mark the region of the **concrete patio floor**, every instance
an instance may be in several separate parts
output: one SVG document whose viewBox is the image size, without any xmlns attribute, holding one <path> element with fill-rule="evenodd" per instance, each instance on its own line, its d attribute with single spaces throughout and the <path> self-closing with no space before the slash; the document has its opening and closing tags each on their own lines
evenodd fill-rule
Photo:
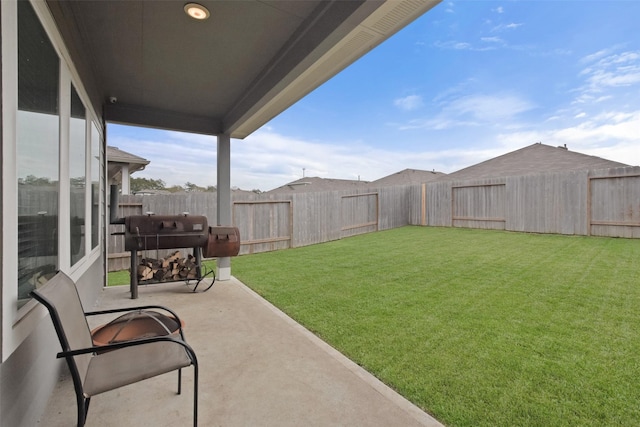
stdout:
<svg viewBox="0 0 640 427">
<path fill-rule="evenodd" d="M 128 286 L 105 288 L 97 307 L 84 307 L 88 310 L 152 304 L 165 305 L 175 310 L 186 323 L 185 332 L 187 340 L 196 352 L 200 367 L 199 396 L 199 426 L 219 426 L 442 426 L 437 421 L 389 388 L 294 321 L 234 278 L 230 281 L 216 282 L 209 291 L 194 293 L 182 282 L 140 286 L 138 300 L 130 299 Z M 192 426 L 193 368 L 185 368 L 183 372 L 183 391 L 177 396 L 177 373 L 170 373 L 92 397 L 86 426 Z M 68 374 L 63 374 L 38 425 L 44 427 L 74 426 L 76 422 L 76 407 L 72 381 Z M 103 317 L 97 324 L 110 320 Z"/>
</svg>

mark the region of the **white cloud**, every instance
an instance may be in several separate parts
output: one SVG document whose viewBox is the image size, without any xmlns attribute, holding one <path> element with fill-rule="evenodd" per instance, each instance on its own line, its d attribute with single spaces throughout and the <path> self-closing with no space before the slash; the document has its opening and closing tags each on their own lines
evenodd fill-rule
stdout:
<svg viewBox="0 0 640 427">
<path fill-rule="evenodd" d="M 639 146 L 640 124 L 640 110 L 631 112 L 613 112 L 603 113 L 572 126 L 562 126 L 558 124 L 555 128 L 545 129 L 541 128 L 518 132 L 504 132 L 498 135 L 497 140 L 505 147 L 521 147 L 539 141 L 549 145 L 558 146 L 567 145 L 570 150 L 632 165 L 640 165 L 640 150 Z"/>
<path fill-rule="evenodd" d="M 399 131 L 413 130 L 417 129 L 440 130 L 444 130 L 463 127 L 478 126 L 480 123 L 469 120 L 460 120 L 449 118 L 442 114 L 440 114 L 433 118 L 421 119 L 414 119 L 406 123 L 398 124 L 396 126 Z"/>
<path fill-rule="evenodd" d="M 304 167 L 306 176 L 316 176 L 324 178 L 374 180 L 406 168 L 408 163 L 415 163 L 415 153 L 402 153 L 391 147 L 387 150 L 375 148 L 360 141 L 340 141 L 340 143 L 323 141 L 307 141 L 289 137 L 270 131 L 259 130 L 242 141 L 235 141 L 232 145 L 232 182 L 241 188 L 258 187 L 263 190 L 271 189 L 302 177 Z"/>
<path fill-rule="evenodd" d="M 584 102 L 589 101 L 598 94 L 609 88 L 624 87 L 635 85 L 640 83 L 640 51 L 629 51 L 616 54 L 612 53 L 611 50 L 601 50 L 582 59 L 582 63 L 589 63 L 587 67 L 581 71 L 580 75 L 585 77 L 585 84 L 580 90 L 581 94 L 577 98 L 578 102 Z"/>
<path fill-rule="evenodd" d="M 448 2 L 446 6 L 445 12 L 446 11 L 448 13 L 455 13 L 455 6 L 453 2 Z"/>
<path fill-rule="evenodd" d="M 633 113 L 610 113 L 602 114 L 591 119 L 580 123 L 579 125 L 554 131 L 553 136 L 556 139 L 569 142 L 577 142 L 584 146 L 598 146 L 603 143 L 622 142 L 637 142 L 640 134 L 640 112 Z"/>
<path fill-rule="evenodd" d="M 492 28 L 491 32 L 500 32 L 517 29 L 518 28 L 524 25 L 523 23 L 511 23 L 507 24 L 501 24 L 496 26 Z"/>
<path fill-rule="evenodd" d="M 479 82 L 474 78 L 468 78 L 460 82 L 453 86 L 448 87 L 439 93 L 433 98 L 433 102 L 437 103 L 441 103 L 459 96 L 469 91 L 472 86 Z"/>
<path fill-rule="evenodd" d="M 216 178 L 215 168 L 216 160 L 216 138 L 209 136 L 184 134 L 178 132 L 156 131 L 143 138 L 132 136 L 123 136 L 119 133 L 109 135 L 109 145 L 149 160 L 150 164 L 142 172 L 136 172 L 135 177 L 145 177 L 164 180 L 168 185 L 182 185 L 188 181 L 203 186 L 214 185 Z M 135 131 L 130 133 L 135 136 Z"/>
<path fill-rule="evenodd" d="M 468 50 L 472 49 L 472 45 L 471 44 L 467 42 L 452 41 L 440 42 L 442 41 L 437 41 L 436 43 L 435 41 L 435 46 L 442 49 L 466 50 Z"/>
<path fill-rule="evenodd" d="M 399 108 L 403 110 L 409 111 L 417 109 L 423 106 L 423 101 L 421 96 L 417 95 L 410 95 L 403 98 L 399 98 L 394 101 L 394 105 Z"/>
<path fill-rule="evenodd" d="M 460 88 L 444 92 L 436 98 L 439 104 L 439 113 L 420 119 L 414 119 L 401 124 L 395 124 L 398 130 L 404 131 L 418 129 L 441 130 L 474 126 L 498 126 L 505 128 L 517 126 L 514 120 L 520 114 L 530 110 L 535 107 L 531 102 L 515 94 L 505 93 L 486 95 L 481 94 L 465 95 L 459 95 Z"/>
<path fill-rule="evenodd" d="M 603 49 L 599 51 L 592 54 L 588 55 L 581 59 L 581 62 L 586 63 L 590 63 L 598 60 L 612 53 L 612 49 Z"/>
<path fill-rule="evenodd" d="M 459 116 L 469 116 L 477 120 L 488 122 L 492 122 L 500 120 L 505 121 L 533 108 L 534 106 L 527 100 L 513 94 L 496 94 L 494 95 L 472 95 L 459 98 L 455 100 L 445 107 L 445 112 Z"/>
<path fill-rule="evenodd" d="M 459 50 L 480 51 L 478 52 L 487 51 L 492 51 L 498 48 L 493 44 L 489 45 L 485 44 L 478 47 L 473 45 L 472 43 L 452 40 L 450 41 L 435 41 L 434 46 L 441 49 L 452 50 Z M 507 45 L 503 41 L 497 38 L 481 38 L 481 42 L 499 42 L 503 45 Z"/>
<path fill-rule="evenodd" d="M 504 43 L 504 41 L 499 37 L 481 37 L 481 41 L 491 43 Z"/>
</svg>

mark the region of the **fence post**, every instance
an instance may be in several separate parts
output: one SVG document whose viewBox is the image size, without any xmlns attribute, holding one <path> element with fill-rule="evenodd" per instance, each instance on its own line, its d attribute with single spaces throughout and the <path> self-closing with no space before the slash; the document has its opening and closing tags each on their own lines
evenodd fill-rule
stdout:
<svg viewBox="0 0 640 427">
<path fill-rule="evenodd" d="M 421 205 L 421 224 L 422 226 L 426 226 L 426 183 L 422 184 Z"/>
</svg>

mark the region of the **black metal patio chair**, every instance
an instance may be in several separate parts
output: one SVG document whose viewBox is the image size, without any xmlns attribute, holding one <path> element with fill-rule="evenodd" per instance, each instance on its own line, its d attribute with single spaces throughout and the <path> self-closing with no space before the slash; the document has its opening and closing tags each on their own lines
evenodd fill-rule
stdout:
<svg viewBox="0 0 640 427">
<path fill-rule="evenodd" d="M 93 341 L 86 316 L 142 310 L 162 310 L 168 312 L 181 325 L 181 321 L 173 311 L 163 306 L 146 306 L 89 312 L 85 313 L 75 284 L 66 274 L 59 272 L 42 287 L 32 291 L 31 295 L 48 309 L 61 345 L 62 351 L 57 354 L 57 358 L 65 358 L 72 376 L 77 400 L 77 426 L 84 426 L 92 396 L 178 369 L 178 394 L 181 393 L 182 367 L 194 366 L 194 389 L 193 424 L 197 427 L 198 395 L 198 366 L 196 354 L 186 342 L 180 325 L 177 336 L 168 335 L 145 337 L 95 346 Z"/>
</svg>

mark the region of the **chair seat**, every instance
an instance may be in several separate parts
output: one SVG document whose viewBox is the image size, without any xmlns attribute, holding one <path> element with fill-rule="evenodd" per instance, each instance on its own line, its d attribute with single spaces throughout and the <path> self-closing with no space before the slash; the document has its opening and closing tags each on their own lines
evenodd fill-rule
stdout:
<svg viewBox="0 0 640 427">
<path fill-rule="evenodd" d="M 138 346 L 128 347 L 99 354 L 91 358 L 83 385 L 84 395 L 88 397 L 130 384 L 191 365 L 191 360 L 185 349 L 177 343 L 165 341 Z"/>
</svg>

